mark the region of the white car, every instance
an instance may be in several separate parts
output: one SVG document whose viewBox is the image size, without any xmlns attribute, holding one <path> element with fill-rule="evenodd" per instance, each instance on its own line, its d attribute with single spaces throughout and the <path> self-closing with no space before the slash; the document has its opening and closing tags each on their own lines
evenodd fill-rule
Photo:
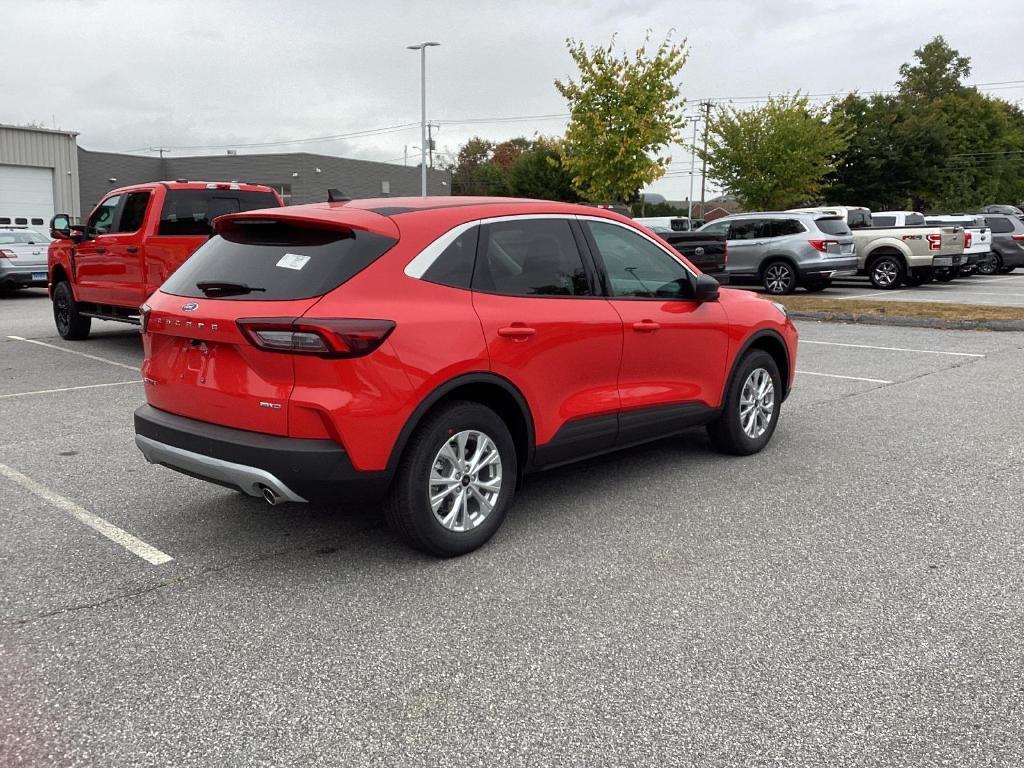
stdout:
<svg viewBox="0 0 1024 768">
<path fill-rule="evenodd" d="M 992 260 L 992 233 L 985 220 L 985 216 L 978 214 L 936 214 L 925 216 L 927 223 L 949 226 L 959 226 L 964 228 L 965 236 L 965 255 L 968 261 L 966 267 L 961 267 L 960 274 L 971 274 L 978 271 L 978 265 Z"/>
<path fill-rule="evenodd" d="M 695 228 L 691 220 L 685 217 L 636 217 L 635 221 L 658 233 L 679 232 L 691 231 Z"/>
</svg>

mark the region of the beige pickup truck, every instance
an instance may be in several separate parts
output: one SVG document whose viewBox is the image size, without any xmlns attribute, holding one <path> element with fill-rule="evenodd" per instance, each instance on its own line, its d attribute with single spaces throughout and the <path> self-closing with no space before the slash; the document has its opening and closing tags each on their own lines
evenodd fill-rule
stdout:
<svg viewBox="0 0 1024 768">
<path fill-rule="evenodd" d="M 881 290 L 897 289 L 902 285 L 917 286 L 931 280 L 936 269 L 960 267 L 964 260 L 964 241 L 962 228 L 957 226 L 917 225 L 898 227 L 870 227 L 870 212 L 866 208 L 838 206 L 794 209 L 803 212 L 846 216 L 853 232 L 858 260 L 858 272 L 868 276 L 873 286 Z M 865 226 L 863 212 L 867 213 Z"/>
</svg>

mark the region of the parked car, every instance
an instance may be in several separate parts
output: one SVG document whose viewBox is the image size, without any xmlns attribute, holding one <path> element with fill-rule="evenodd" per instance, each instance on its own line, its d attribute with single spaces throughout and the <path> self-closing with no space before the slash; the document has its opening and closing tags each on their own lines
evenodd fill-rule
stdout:
<svg viewBox="0 0 1024 768">
<path fill-rule="evenodd" d="M 50 241 L 39 233 L 25 226 L 0 226 L 0 290 L 15 290 L 30 287 L 45 287 L 47 283 L 47 248 Z"/>
<path fill-rule="evenodd" d="M 992 232 L 991 257 L 979 264 L 979 272 L 986 275 L 1012 272 L 1015 268 L 1024 266 L 1024 221 L 1015 215 L 997 214 L 985 214 L 985 220 Z"/>
<path fill-rule="evenodd" d="M 667 232 L 685 232 L 692 231 L 694 228 L 690 219 L 686 217 L 635 217 L 635 221 L 651 229 L 660 233 Z"/>
<path fill-rule="evenodd" d="M 768 212 L 736 214 L 721 218 L 703 226 L 697 233 L 724 235 L 727 240 L 729 258 L 725 269 L 731 284 L 761 284 L 768 294 L 789 294 L 798 286 L 810 291 L 819 291 L 829 287 L 834 276 L 853 275 L 858 267 L 852 233 L 843 218 L 837 215 Z"/>
<path fill-rule="evenodd" d="M 991 250 L 992 237 L 990 229 L 985 222 L 984 216 L 980 214 L 936 214 L 925 216 L 926 221 L 929 225 L 948 226 L 958 226 L 963 228 L 964 236 L 964 252 L 965 262 L 959 267 L 959 274 L 968 275 L 977 272 L 980 263 L 992 261 Z"/>
<path fill-rule="evenodd" d="M 48 251 L 49 284 L 56 327 L 61 337 L 70 341 L 87 338 L 93 318 L 139 323 L 139 305 L 212 235 L 211 221 L 223 214 L 283 205 L 280 196 L 269 187 L 247 184 L 177 180 L 142 184 L 113 190 L 94 209 L 83 226 L 72 226 L 66 213 L 56 215 L 50 225 L 54 239 Z"/>
<path fill-rule="evenodd" d="M 987 205 L 981 209 L 981 213 L 986 214 L 999 214 L 1017 216 L 1015 217 L 1024 218 L 1024 212 L 1018 207 L 1010 205 Z"/>
<path fill-rule="evenodd" d="M 799 212 L 838 216 L 844 218 L 851 229 L 855 230 L 872 226 L 872 212 L 868 208 L 860 206 L 843 206 L 823 205 L 816 207 L 788 209 L 788 212 Z"/>
<path fill-rule="evenodd" d="M 902 285 L 917 286 L 931 280 L 937 268 L 958 268 L 963 261 L 963 234 L 959 227 L 916 226 L 906 227 L 873 227 L 869 210 L 867 225 L 854 228 L 853 233 L 858 259 L 858 272 L 868 276 L 873 286 L 881 290 L 897 289 Z M 825 207 L 818 209 L 807 209 L 819 214 L 833 214 L 844 209 L 834 207 Z M 865 211 L 869 209 L 861 208 L 854 210 Z"/>
<path fill-rule="evenodd" d="M 304 205 L 220 217 L 213 236 L 148 300 L 142 311 L 146 404 L 135 412 L 136 443 L 149 461 L 276 502 L 386 497 L 385 516 L 398 535 L 415 547 L 442 556 L 463 554 L 483 544 L 501 524 L 523 475 L 705 425 L 713 447 L 732 454 L 754 454 L 770 441 L 795 373 L 797 333 L 782 307 L 750 292 L 723 289 L 642 228 L 613 212 L 558 202 L 444 197 L 353 201 L 340 205 Z"/>
</svg>

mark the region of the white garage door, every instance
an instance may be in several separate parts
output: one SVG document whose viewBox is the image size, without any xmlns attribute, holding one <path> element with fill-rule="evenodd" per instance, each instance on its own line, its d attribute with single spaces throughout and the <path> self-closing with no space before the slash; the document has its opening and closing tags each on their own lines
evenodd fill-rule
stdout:
<svg viewBox="0 0 1024 768">
<path fill-rule="evenodd" d="M 37 226 L 48 226 L 50 219 L 54 214 L 53 172 L 51 168 L 42 168 L 22 166 L 0 165 L 0 225 L 22 223 Z"/>
</svg>

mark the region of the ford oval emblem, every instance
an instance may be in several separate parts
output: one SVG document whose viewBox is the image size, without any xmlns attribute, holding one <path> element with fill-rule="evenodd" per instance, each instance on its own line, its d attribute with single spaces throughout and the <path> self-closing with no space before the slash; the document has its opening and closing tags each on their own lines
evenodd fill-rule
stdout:
<svg viewBox="0 0 1024 768">
<path fill-rule="evenodd" d="M 703 247 L 699 246 L 695 248 L 694 252 L 695 256 L 699 257 L 704 255 L 705 254 L 705 250 Z"/>
<path fill-rule="evenodd" d="M 199 305 L 193 302 L 191 302 L 183 305 L 181 309 L 185 312 L 192 312 L 198 309 Z"/>
</svg>

